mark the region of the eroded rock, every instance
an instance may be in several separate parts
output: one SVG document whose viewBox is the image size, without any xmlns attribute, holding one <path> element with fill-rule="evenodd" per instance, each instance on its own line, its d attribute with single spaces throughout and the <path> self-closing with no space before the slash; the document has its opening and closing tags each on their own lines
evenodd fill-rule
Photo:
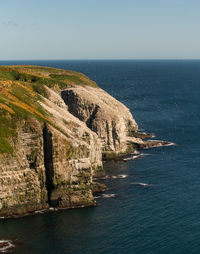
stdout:
<svg viewBox="0 0 200 254">
<path fill-rule="evenodd" d="M 129 152 L 130 148 L 128 140 L 130 136 L 132 136 L 137 132 L 138 128 L 137 124 L 133 118 L 128 108 L 124 105 L 111 96 L 103 90 L 99 88 L 87 87 L 75 87 L 62 91 L 61 95 L 63 99 L 68 107 L 69 112 L 82 121 L 84 121 L 88 127 L 97 134 L 101 141 L 102 149 L 104 154 L 112 154 L 117 156 L 121 153 L 125 153 Z"/>
<path fill-rule="evenodd" d="M 0 154 L 0 216 L 15 216 L 30 213 L 36 210 L 46 209 L 51 206 L 65 208 L 94 205 L 95 203 L 92 193 L 92 188 L 93 176 L 105 174 L 102 165 L 102 155 L 101 146 L 97 135 L 93 132 L 82 122 L 69 113 L 65 104 L 63 106 L 63 101 L 59 95 L 52 90 L 48 88 L 49 99 L 43 98 L 41 105 L 51 116 L 51 124 L 41 122 L 34 118 L 27 120 L 22 120 L 17 123 L 17 135 L 13 137 L 9 142 L 13 144 L 14 150 L 12 154 Z"/>
</svg>

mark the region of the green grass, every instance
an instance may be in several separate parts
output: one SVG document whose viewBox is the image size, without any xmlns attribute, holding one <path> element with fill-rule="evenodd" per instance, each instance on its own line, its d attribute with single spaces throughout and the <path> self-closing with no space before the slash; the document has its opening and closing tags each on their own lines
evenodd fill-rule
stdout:
<svg viewBox="0 0 200 254">
<path fill-rule="evenodd" d="M 81 74 L 82 73 L 68 71 L 68 73 L 66 74 L 50 74 L 50 77 L 54 79 L 55 80 L 61 80 L 68 84 L 69 85 L 88 85 L 94 87 L 98 87 L 96 83 L 95 82 L 88 79 L 85 75 Z"/>
<path fill-rule="evenodd" d="M 43 97 L 48 98 L 48 93 L 46 86 L 55 90 L 58 91 L 71 87 L 80 85 L 83 86 L 87 86 L 98 87 L 96 83 L 81 73 L 77 72 L 46 67 L 34 66 L 0 66 L 0 153 L 12 153 L 13 149 L 10 142 L 16 135 L 17 122 L 24 119 L 27 120 L 34 118 L 41 122 L 47 122 L 59 130 L 51 120 L 51 116 L 43 109 L 39 102 L 43 100 Z"/>
<path fill-rule="evenodd" d="M 8 140 L 7 140 L 8 138 L 16 136 L 16 130 L 15 132 L 16 127 L 15 120 L 16 119 L 8 117 L 8 115 L 6 111 L 1 109 L 0 112 L 0 153 L 12 153 L 13 151 L 13 149 Z"/>
<path fill-rule="evenodd" d="M 2 138 L 0 138 L 0 154 L 7 153 L 12 154 L 13 152 L 13 148 L 8 141 Z"/>
</svg>

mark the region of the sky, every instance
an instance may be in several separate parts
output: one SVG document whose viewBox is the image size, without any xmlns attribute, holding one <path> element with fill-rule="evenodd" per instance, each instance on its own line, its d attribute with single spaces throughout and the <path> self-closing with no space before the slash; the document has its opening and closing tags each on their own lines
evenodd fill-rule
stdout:
<svg viewBox="0 0 200 254">
<path fill-rule="evenodd" d="M 75 59 L 200 59 L 200 0 L 0 0 L 0 60 L 23 60 L 46 59 L 64 59 L 68 60 Z"/>
</svg>

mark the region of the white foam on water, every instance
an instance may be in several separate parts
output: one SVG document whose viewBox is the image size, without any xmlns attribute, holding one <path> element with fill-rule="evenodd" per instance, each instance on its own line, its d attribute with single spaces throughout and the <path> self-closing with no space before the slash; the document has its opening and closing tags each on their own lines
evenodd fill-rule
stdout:
<svg viewBox="0 0 200 254">
<path fill-rule="evenodd" d="M 102 194 L 102 198 L 115 198 L 116 196 L 116 194 Z"/>
<path fill-rule="evenodd" d="M 119 174 L 118 177 L 121 178 L 127 178 L 129 176 L 124 174 Z"/>
<path fill-rule="evenodd" d="M 139 153 L 137 154 L 132 156 L 132 157 L 125 158 L 122 160 L 126 161 L 138 159 L 149 155 L 151 154 L 143 153 Z"/>
<path fill-rule="evenodd" d="M 48 209 L 45 209 L 41 210 L 36 210 L 35 213 L 38 214 L 42 214 L 46 212 L 47 210 Z"/>
<path fill-rule="evenodd" d="M 96 199 L 103 198 L 115 198 L 116 196 L 116 194 L 112 194 L 114 193 L 110 194 L 102 194 L 98 196 L 93 197 Z"/>
<path fill-rule="evenodd" d="M 7 246 L 0 247 L 0 252 L 3 252 L 1 253 L 6 252 L 10 249 L 15 247 L 15 246 L 12 242 L 11 240 L 2 240 L 4 239 L 0 240 L 0 244 L 3 243 L 7 244 L 5 245 Z"/>
<path fill-rule="evenodd" d="M 49 211 L 58 211 L 60 209 L 53 207 L 49 207 Z"/>
<path fill-rule="evenodd" d="M 131 183 L 131 184 L 140 186 L 144 186 L 145 187 L 150 186 L 150 184 L 139 182 L 134 182 L 136 183 Z"/>
<path fill-rule="evenodd" d="M 139 155 L 141 153 L 139 151 L 135 150 L 133 153 L 133 155 Z"/>
<path fill-rule="evenodd" d="M 140 157 L 143 157 L 151 155 L 152 154 L 146 153 L 142 153 L 141 152 Z"/>
<path fill-rule="evenodd" d="M 134 159 L 131 157 L 129 158 L 124 158 L 123 161 L 128 161 Z"/>
<path fill-rule="evenodd" d="M 176 146 L 177 144 L 172 142 L 171 143 L 164 145 L 167 146 Z"/>
<path fill-rule="evenodd" d="M 103 180 L 111 178 L 109 176 L 105 176 L 100 178 L 101 179 L 103 179 Z M 98 179 L 97 178 L 97 180 L 98 180 Z"/>
<path fill-rule="evenodd" d="M 109 179 L 115 179 L 126 178 L 130 175 L 122 174 L 117 175 L 112 176 L 110 175 L 111 176 L 108 175 L 104 177 L 99 178 L 100 179 L 104 180 Z M 98 178 L 97 179 L 94 180 L 98 180 Z"/>
<path fill-rule="evenodd" d="M 110 176 L 110 178 L 114 179 L 127 178 L 129 176 L 124 174 L 120 174 L 115 176 Z"/>
<path fill-rule="evenodd" d="M 142 157 L 140 153 L 139 155 L 135 155 L 131 158 L 134 159 L 132 160 L 137 159 Z"/>
</svg>

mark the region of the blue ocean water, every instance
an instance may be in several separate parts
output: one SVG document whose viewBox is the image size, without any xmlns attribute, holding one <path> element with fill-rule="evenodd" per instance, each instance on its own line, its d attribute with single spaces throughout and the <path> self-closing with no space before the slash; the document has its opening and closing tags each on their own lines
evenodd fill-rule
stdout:
<svg viewBox="0 0 200 254">
<path fill-rule="evenodd" d="M 177 254 L 200 253 L 200 155 L 200 102 L 199 98 L 200 92 L 200 61 L 141 61 L 113 61 L 24 61 L 0 62 L 0 64 L 31 64 L 76 70 L 84 73 L 94 80 L 105 90 L 129 107 L 141 130 L 155 133 L 158 139 L 175 142 L 177 146 L 161 147 L 142 151 L 146 156 L 137 160 L 110 162 L 103 164 L 110 178 L 103 180 L 108 186 L 107 194 L 115 194 L 97 199 L 99 206 L 91 208 L 75 209 L 25 217 L 18 219 L 0 220 L 0 239 L 11 239 L 16 246 L 11 253 L 36 254 L 46 253 L 51 254 L 147 254 Z M 125 178 L 115 177 L 122 174 Z"/>
</svg>

